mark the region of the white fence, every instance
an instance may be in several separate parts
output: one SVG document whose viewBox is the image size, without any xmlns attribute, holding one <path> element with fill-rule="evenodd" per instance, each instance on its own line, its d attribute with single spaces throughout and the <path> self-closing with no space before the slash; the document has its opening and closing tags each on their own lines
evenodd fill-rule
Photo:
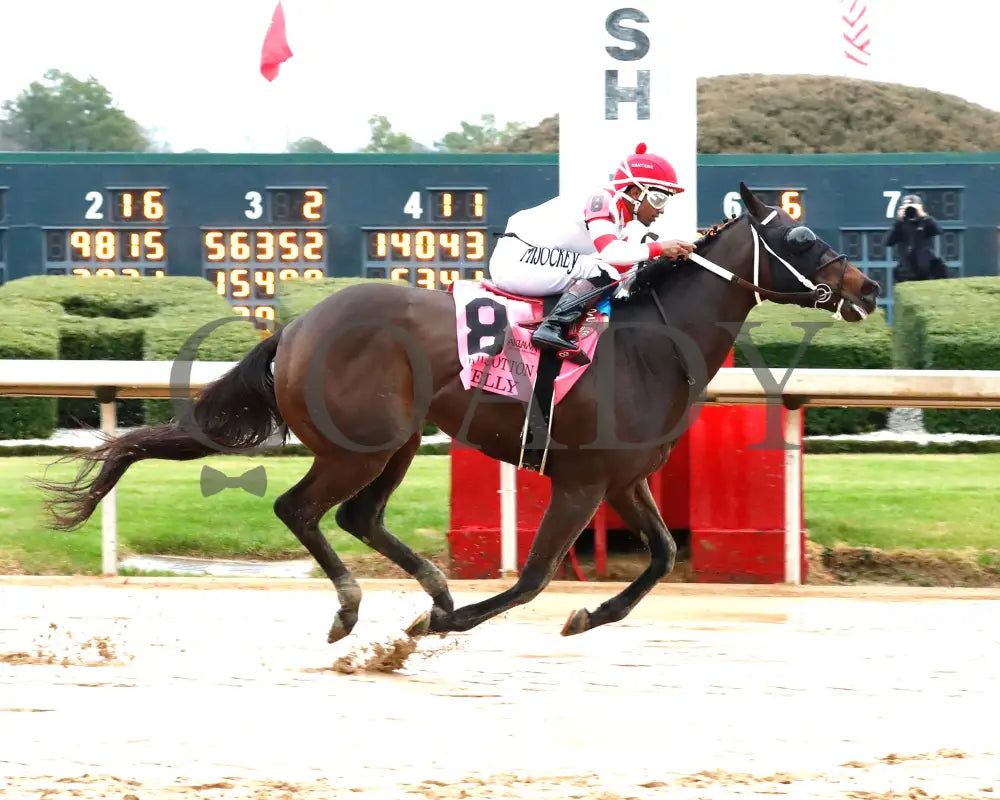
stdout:
<svg viewBox="0 0 1000 800">
<path fill-rule="evenodd" d="M 790 410 L 786 417 L 785 442 L 796 446 L 785 450 L 785 582 L 801 584 L 800 564 L 801 472 L 801 407 L 811 406 L 951 408 L 1000 408 L 1000 371 L 943 371 L 799 369 L 787 374 L 785 369 L 770 369 L 770 380 L 747 368 L 724 368 L 713 378 L 699 402 L 734 405 L 756 405 L 781 402 Z M 0 360 L 0 396 L 100 397 L 102 429 L 113 433 L 117 426 L 114 398 L 171 398 L 172 374 L 181 370 L 188 375 L 185 381 L 192 395 L 234 366 L 236 362 L 194 362 L 189 365 L 165 362 L 24 360 Z M 515 466 L 504 464 L 501 468 L 502 567 L 506 574 L 516 570 L 516 517 Z M 102 562 L 105 575 L 117 574 L 117 522 L 115 489 L 102 500 Z"/>
</svg>

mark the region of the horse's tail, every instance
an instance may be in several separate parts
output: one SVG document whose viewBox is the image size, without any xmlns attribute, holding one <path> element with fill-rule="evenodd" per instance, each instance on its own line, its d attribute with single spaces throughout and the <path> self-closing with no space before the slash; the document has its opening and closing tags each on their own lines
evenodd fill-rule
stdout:
<svg viewBox="0 0 1000 800">
<path fill-rule="evenodd" d="M 257 345 L 230 371 L 206 387 L 182 420 L 136 430 L 117 437 L 107 436 L 102 444 L 85 453 L 68 458 L 83 462 L 75 479 L 65 484 L 41 480 L 36 484 L 48 494 L 45 504 L 50 517 L 50 527 L 56 530 L 74 530 L 85 523 L 97 506 L 133 463 L 147 459 L 159 459 L 181 461 L 200 458 L 224 448 L 239 449 L 255 447 L 266 441 L 277 426 L 284 437 L 288 432 L 278 410 L 270 365 L 276 353 L 281 333 L 281 329 Z M 89 476 L 99 464 L 101 469 L 94 479 Z"/>
</svg>

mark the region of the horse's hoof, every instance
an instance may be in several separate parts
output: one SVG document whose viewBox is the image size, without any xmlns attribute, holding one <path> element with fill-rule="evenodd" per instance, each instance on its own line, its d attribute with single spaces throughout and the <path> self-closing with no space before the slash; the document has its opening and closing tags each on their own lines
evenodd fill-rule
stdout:
<svg viewBox="0 0 1000 800">
<path fill-rule="evenodd" d="M 417 637 L 425 635 L 430 632 L 431 618 L 431 611 L 426 611 L 419 616 L 405 631 L 406 635 L 412 637 Z"/>
<path fill-rule="evenodd" d="M 329 631 L 327 639 L 328 643 L 332 644 L 344 638 L 350 634 L 353 626 L 348 626 L 338 613 Z"/>
<path fill-rule="evenodd" d="M 580 609 L 571 613 L 561 632 L 561 636 L 570 636 L 584 632 L 589 629 L 590 617 L 589 612 L 585 609 Z"/>
</svg>

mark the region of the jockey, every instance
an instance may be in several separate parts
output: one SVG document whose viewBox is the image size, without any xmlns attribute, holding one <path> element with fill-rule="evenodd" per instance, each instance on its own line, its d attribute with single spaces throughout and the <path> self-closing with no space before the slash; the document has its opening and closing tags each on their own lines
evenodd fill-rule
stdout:
<svg viewBox="0 0 1000 800">
<path fill-rule="evenodd" d="M 535 347 L 573 352 L 580 350 L 578 344 L 566 339 L 568 326 L 580 318 L 589 307 L 595 306 L 603 294 L 597 291 L 622 278 L 616 267 L 628 267 L 659 256 L 682 258 L 695 249 L 692 243 L 679 240 L 646 241 L 649 226 L 661 215 L 670 196 L 684 191 L 670 162 L 648 152 L 642 143 L 619 165 L 610 184 L 583 200 L 562 195 L 512 215 L 489 261 L 490 280 L 501 290 L 523 295 L 538 296 L 562 293 L 553 309 L 531 336 Z M 597 296 L 580 300 L 591 292 Z"/>
</svg>

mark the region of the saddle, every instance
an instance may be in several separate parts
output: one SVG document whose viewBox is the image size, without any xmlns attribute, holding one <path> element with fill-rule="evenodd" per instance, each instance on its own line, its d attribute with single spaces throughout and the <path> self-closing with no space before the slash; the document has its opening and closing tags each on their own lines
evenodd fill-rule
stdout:
<svg viewBox="0 0 1000 800">
<path fill-rule="evenodd" d="M 549 316 L 562 294 L 558 293 L 535 296 L 521 295 L 509 292 L 498 287 L 487 279 L 482 279 L 478 282 L 482 288 L 491 293 L 517 302 L 541 304 L 541 313 L 539 317 L 531 321 L 520 322 L 521 327 L 532 331 L 539 326 L 544 318 Z M 582 350 L 568 351 L 558 351 L 556 355 L 560 359 L 567 359 L 582 366 L 589 364 L 590 359 Z M 579 340 L 580 324 L 573 324 L 568 331 L 570 341 Z"/>
<path fill-rule="evenodd" d="M 502 290 L 486 279 L 456 281 L 449 288 L 455 298 L 457 342 L 463 387 L 467 390 L 481 390 L 517 399 L 526 406 L 525 425 L 522 434 L 522 452 L 518 466 L 544 473 L 544 464 L 549 445 L 552 415 L 555 406 L 563 399 L 585 371 L 593 356 L 600 333 L 605 328 L 610 317 L 610 303 L 605 299 L 570 327 L 569 336 L 579 341 L 581 358 L 574 360 L 569 352 L 540 351 L 531 343 L 531 333 L 552 309 L 560 295 L 524 296 Z"/>
</svg>

